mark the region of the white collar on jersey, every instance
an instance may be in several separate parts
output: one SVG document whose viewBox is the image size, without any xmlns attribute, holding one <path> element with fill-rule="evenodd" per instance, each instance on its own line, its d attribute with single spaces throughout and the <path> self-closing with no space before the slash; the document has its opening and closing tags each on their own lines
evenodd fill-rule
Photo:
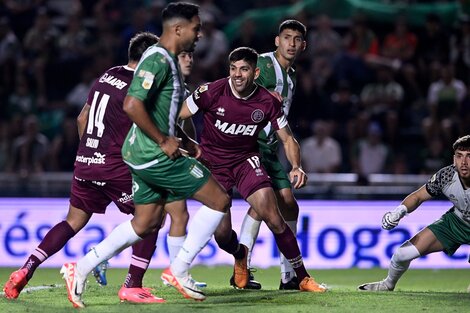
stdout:
<svg viewBox="0 0 470 313">
<path fill-rule="evenodd" d="M 255 82 L 254 85 L 255 83 L 255 88 L 253 90 L 248 96 L 244 97 L 239 96 L 239 95 L 236 91 L 232 85 L 232 82 L 230 78 L 227 80 L 229 81 L 229 85 L 231 89 L 233 95 L 238 99 L 246 100 L 250 98 L 255 92 L 257 90 L 258 86 Z"/>
<path fill-rule="evenodd" d="M 131 71 L 135 71 L 135 69 L 128 66 L 129 65 L 124 65 L 123 67 L 127 70 Z"/>
</svg>

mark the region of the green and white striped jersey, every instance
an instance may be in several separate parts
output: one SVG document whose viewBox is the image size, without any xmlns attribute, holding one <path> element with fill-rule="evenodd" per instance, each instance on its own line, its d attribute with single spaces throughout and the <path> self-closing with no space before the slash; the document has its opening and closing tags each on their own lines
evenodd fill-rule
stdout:
<svg viewBox="0 0 470 313">
<path fill-rule="evenodd" d="M 287 72 L 279 63 L 275 57 L 275 52 L 269 52 L 260 55 L 258 59 L 257 65 L 260 69 L 260 74 L 256 81 L 260 85 L 271 91 L 275 91 L 281 94 L 283 98 L 283 102 L 282 105 L 285 116 L 287 117 L 291 106 L 296 83 L 296 77 L 295 72 L 292 68 Z M 261 149 L 270 149 L 275 153 L 277 150 L 277 136 L 269 123 L 260 134 L 258 142 Z"/>
<path fill-rule="evenodd" d="M 171 136 L 175 135 L 176 126 L 179 112 L 185 96 L 185 87 L 183 78 L 180 72 L 176 56 L 157 44 L 148 48 L 144 53 L 136 68 L 133 79 L 127 94 L 139 99 L 144 102 L 147 111 L 153 121 L 163 134 Z M 156 160 L 157 156 L 163 153 L 158 144 L 150 138 L 134 124 L 131 128 L 124 142 L 122 150 L 124 161 L 129 164 L 146 166 L 148 162 Z"/>
</svg>

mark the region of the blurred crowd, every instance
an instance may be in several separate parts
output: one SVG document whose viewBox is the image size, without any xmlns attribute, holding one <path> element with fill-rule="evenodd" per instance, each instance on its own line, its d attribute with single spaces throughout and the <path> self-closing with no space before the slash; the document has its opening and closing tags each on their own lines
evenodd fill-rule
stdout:
<svg viewBox="0 0 470 313">
<path fill-rule="evenodd" d="M 364 177 L 371 173 L 430 174 L 452 162 L 451 144 L 459 136 L 470 133 L 470 53 L 470 20 L 464 16 L 451 27 L 443 25 L 438 14 L 429 14 L 421 27 L 410 27 L 404 16 L 396 16 L 395 24 L 371 24 L 365 15 L 358 14 L 345 21 L 336 21 L 325 15 L 313 16 L 303 13 L 294 17 L 308 26 L 307 49 L 296 62 L 297 88 L 289 119 L 291 127 L 301 144 L 305 171 L 317 173 L 352 172 Z M 160 13 L 168 1 L 161 0 L 124 1 L 120 0 L 5 0 L 0 6 L 0 172 L 33 173 L 45 171 L 72 171 L 78 141 L 76 119 L 85 101 L 91 84 L 107 68 L 127 62 L 128 40 L 139 31 L 161 32 Z M 223 30 L 228 23 L 248 9 L 292 3 L 297 1 L 258 1 L 200 0 L 202 21 L 204 34 L 194 53 L 194 69 L 188 83 L 191 87 L 227 76 L 227 54 L 237 46 L 251 46 L 261 53 L 275 50 L 274 33 L 260 35 L 255 21 L 245 18 L 236 38 L 229 40 Z"/>
</svg>

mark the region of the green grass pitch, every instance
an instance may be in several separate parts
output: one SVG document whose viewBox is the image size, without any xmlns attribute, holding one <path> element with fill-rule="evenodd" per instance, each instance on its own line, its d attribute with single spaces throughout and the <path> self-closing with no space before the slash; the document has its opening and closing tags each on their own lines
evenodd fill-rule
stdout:
<svg viewBox="0 0 470 313">
<path fill-rule="evenodd" d="M 112 268 L 107 271 L 108 286 L 102 287 L 96 284 L 93 277 L 89 276 L 89 283 L 83 298 L 87 307 L 82 311 L 103 313 L 120 312 L 132 313 L 145 312 L 180 313 L 203 312 L 227 313 L 232 312 L 254 313 L 297 312 L 362 312 L 405 312 L 410 313 L 427 312 L 470 312 L 470 294 L 466 291 L 470 281 L 469 269 L 430 270 L 410 269 L 404 276 L 394 292 L 373 293 L 355 291 L 358 284 L 382 279 L 386 274 L 386 269 L 309 270 L 317 281 L 326 283 L 330 289 L 326 294 L 317 294 L 293 291 L 277 291 L 279 283 L 278 268 L 260 269 L 255 273 L 256 277 L 263 285 L 263 289 L 258 291 L 235 290 L 227 285 L 232 270 L 229 266 L 211 267 L 198 266 L 192 269 L 191 274 L 198 280 L 209 283 L 206 289 L 207 299 L 203 302 L 197 302 L 185 299 L 172 288 L 163 286 L 159 277 L 162 269 L 151 269 L 147 272 L 144 282 L 145 286 L 154 288 L 154 293 L 168 301 L 163 304 L 138 304 L 120 303 L 117 294 L 128 270 Z M 27 286 L 30 291 L 23 292 L 17 300 L 8 300 L 2 295 L 0 299 L 0 313 L 30 312 L 72 312 L 76 311 L 68 300 L 63 281 L 59 273 L 59 269 L 39 268 Z M 0 268 L 0 284 L 4 284 L 13 268 Z"/>
</svg>

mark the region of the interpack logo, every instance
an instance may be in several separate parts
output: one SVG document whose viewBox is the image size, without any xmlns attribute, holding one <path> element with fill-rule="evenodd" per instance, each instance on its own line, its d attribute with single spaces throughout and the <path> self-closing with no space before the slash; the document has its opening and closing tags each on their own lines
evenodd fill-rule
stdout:
<svg viewBox="0 0 470 313">
<path fill-rule="evenodd" d="M 424 203 L 418 210 L 402 219 L 399 226 L 391 231 L 381 230 L 381 220 L 383 213 L 398 206 L 398 201 L 313 201 L 298 201 L 301 208 L 297 234 L 298 242 L 307 268 L 318 269 L 322 268 L 379 267 L 386 268 L 395 249 L 421 229 L 438 218 L 452 206 L 449 201 L 432 201 Z M 0 198 L 0 266 L 20 267 L 26 258 L 36 247 L 51 227 L 65 219 L 69 204 L 68 199 L 38 199 Z M 112 204 L 108 209 L 106 215 L 94 215 L 87 226 L 67 243 L 65 247 L 41 266 L 58 267 L 67 262 L 76 261 L 111 232 L 113 228 L 131 217 L 122 213 Z M 278 251 L 272 234 L 263 222 L 252 256 L 252 266 L 263 268 L 273 266 L 279 266 Z M 467 257 L 470 250 L 468 246 L 462 246 L 452 258 L 442 253 L 436 253 L 416 260 L 411 264 L 412 268 L 468 268 Z M 212 239 L 195 260 L 195 264 L 213 265 L 226 264 L 233 265 L 233 257 L 218 248 Z M 169 262 L 166 238 L 169 228 L 170 218 L 160 231 L 156 251 L 151 262 L 150 267 L 162 268 L 168 266 Z M 233 228 L 238 233 L 248 206 L 244 200 L 234 200 L 232 210 Z M 128 248 L 110 260 L 110 265 L 114 267 L 129 267 L 132 249 Z M 197 201 L 188 201 L 189 215 L 193 217 L 200 205 Z"/>
</svg>

